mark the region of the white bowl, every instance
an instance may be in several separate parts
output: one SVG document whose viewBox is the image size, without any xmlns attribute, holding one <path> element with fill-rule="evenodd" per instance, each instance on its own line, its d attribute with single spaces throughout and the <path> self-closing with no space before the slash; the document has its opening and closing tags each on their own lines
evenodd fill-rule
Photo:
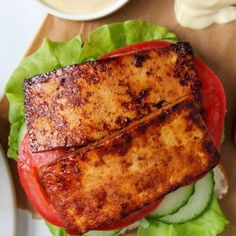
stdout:
<svg viewBox="0 0 236 236">
<path fill-rule="evenodd" d="M 0 143 L 0 223 L 1 235 L 10 236 L 16 236 L 16 203 L 13 180 L 12 181 L 10 170 L 5 156 L 2 148 Z"/>
<path fill-rule="evenodd" d="M 85 21 L 92 20 L 96 19 L 101 18 L 110 14 L 116 11 L 126 4 L 129 0 L 119 0 L 110 6 L 99 11 L 90 13 L 82 14 L 76 14 L 64 12 L 56 9 L 50 6 L 41 0 L 37 0 L 38 3 L 49 13 L 55 16 L 65 19 L 77 21 Z M 90 0 L 86 0 L 88 1 Z"/>
</svg>

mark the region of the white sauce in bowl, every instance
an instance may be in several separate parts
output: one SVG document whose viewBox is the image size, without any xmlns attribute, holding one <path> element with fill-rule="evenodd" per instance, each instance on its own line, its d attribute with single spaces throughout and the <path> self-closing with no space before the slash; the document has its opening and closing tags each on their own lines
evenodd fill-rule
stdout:
<svg viewBox="0 0 236 236">
<path fill-rule="evenodd" d="M 231 21 L 236 20 L 236 6 L 231 6 L 236 4 L 236 0 L 175 0 L 175 10 L 176 18 L 179 24 L 185 27 L 196 29 L 202 29 L 211 25 L 215 23 L 221 23 L 219 24 L 227 23 Z"/>
<path fill-rule="evenodd" d="M 109 7 L 118 1 L 119 0 L 41 0 L 45 3 L 51 7 L 63 12 L 75 14 L 83 14 L 94 13 L 102 10 Z"/>
</svg>

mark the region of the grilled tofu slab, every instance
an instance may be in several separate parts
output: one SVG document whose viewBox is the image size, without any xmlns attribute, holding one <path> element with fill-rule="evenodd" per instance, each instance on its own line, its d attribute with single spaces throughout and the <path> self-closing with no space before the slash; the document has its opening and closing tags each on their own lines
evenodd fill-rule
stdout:
<svg viewBox="0 0 236 236">
<path fill-rule="evenodd" d="M 197 103 L 201 101 L 200 86 L 200 82 L 197 77 L 191 47 L 189 43 L 178 43 L 166 47 L 128 54 L 108 59 L 103 59 L 70 66 L 44 74 L 35 76 L 25 81 L 24 85 L 25 101 L 25 110 L 30 144 L 33 152 L 42 151 L 62 147 L 76 147 L 88 144 L 127 126 L 131 122 L 137 120 L 150 113 L 159 109 L 187 95 L 193 97 Z"/>
<path fill-rule="evenodd" d="M 217 165 L 219 161 L 219 155 L 214 147 L 199 113 L 190 97 L 184 97 L 181 101 L 172 106 L 168 106 L 160 111 L 156 111 L 146 116 L 141 120 L 133 123 L 121 131 L 115 133 L 110 137 L 78 150 L 74 153 L 41 167 L 38 172 L 39 178 L 42 185 L 62 220 L 68 233 L 80 235 L 90 230 L 96 230 L 108 225 L 143 207 L 148 204 L 160 199 L 168 193 L 180 187 L 191 183 Z"/>
</svg>

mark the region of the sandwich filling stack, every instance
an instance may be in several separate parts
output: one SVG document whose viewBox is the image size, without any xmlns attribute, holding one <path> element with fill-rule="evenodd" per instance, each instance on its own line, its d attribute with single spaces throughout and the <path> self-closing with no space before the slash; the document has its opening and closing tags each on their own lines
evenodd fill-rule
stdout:
<svg viewBox="0 0 236 236">
<path fill-rule="evenodd" d="M 29 140 L 32 152 L 46 151 L 50 149 L 67 148 L 75 149 L 38 169 L 38 177 L 41 184 L 62 221 L 64 227 L 68 233 L 80 235 L 88 231 L 101 229 L 153 202 L 160 200 L 167 194 L 183 186 L 191 184 L 217 165 L 219 161 L 219 155 L 213 144 L 200 114 L 201 110 L 201 85 L 197 75 L 190 44 L 181 42 L 163 48 L 153 49 L 71 66 L 37 76 L 25 81 L 24 87 L 25 97 L 25 108 Z"/>
<path fill-rule="evenodd" d="M 29 199 L 38 213 L 48 222 L 64 229 L 69 235 L 100 235 L 116 235 L 137 221 L 141 222 L 138 232 L 139 236 L 156 234 L 152 231 L 156 221 L 164 225 L 178 225 L 179 229 L 189 222 L 202 217 L 209 207 L 213 205 L 217 214 L 222 215 L 216 201 L 214 192 L 216 188 L 213 170 L 220 162 L 219 145 L 219 137 L 222 133 L 209 124 L 212 117 L 206 104 L 206 83 L 201 72 L 209 69 L 194 58 L 192 47 L 188 42 L 171 43 L 154 41 L 140 46 L 133 45 L 103 56 L 95 60 L 69 65 L 27 78 L 23 83 L 24 103 L 24 112 L 27 128 L 18 152 L 18 169 L 21 182 Z M 215 87 L 219 86 L 218 92 L 223 90 L 217 79 L 214 78 Z M 222 227 L 226 224 L 226 220 L 222 218 Z M 218 195 L 223 194 L 218 185 Z M 142 226 L 144 216 L 147 224 Z M 217 167 L 220 174 L 224 173 Z"/>
</svg>

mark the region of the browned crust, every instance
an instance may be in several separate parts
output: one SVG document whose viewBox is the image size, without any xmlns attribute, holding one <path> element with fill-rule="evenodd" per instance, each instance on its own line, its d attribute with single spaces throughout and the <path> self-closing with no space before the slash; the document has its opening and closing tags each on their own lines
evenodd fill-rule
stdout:
<svg viewBox="0 0 236 236">
<path fill-rule="evenodd" d="M 116 130 L 122 129 L 132 121 L 137 120 L 150 113 L 176 101 L 181 97 L 193 94 L 197 103 L 201 103 L 200 81 L 198 80 L 190 44 L 184 42 L 161 48 L 148 50 L 107 59 L 92 61 L 70 66 L 44 74 L 34 76 L 24 82 L 25 104 L 25 111 L 30 143 L 33 152 L 42 151 L 62 147 L 73 147 L 86 145 L 102 138 Z"/>
<path fill-rule="evenodd" d="M 212 142 L 205 126 L 199 114 L 192 101 L 188 98 L 181 102 L 160 112 L 157 111 L 143 118 L 140 122 L 134 123 L 111 137 L 77 151 L 77 153 L 61 159 L 42 167 L 39 171 L 39 178 L 41 183 L 62 220 L 67 231 L 72 234 L 81 234 L 91 230 L 100 229 L 161 198 L 170 192 L 182 186 L 189 184 L 216 166 L 219 161 L 219 155 Z"/>
</svg>

